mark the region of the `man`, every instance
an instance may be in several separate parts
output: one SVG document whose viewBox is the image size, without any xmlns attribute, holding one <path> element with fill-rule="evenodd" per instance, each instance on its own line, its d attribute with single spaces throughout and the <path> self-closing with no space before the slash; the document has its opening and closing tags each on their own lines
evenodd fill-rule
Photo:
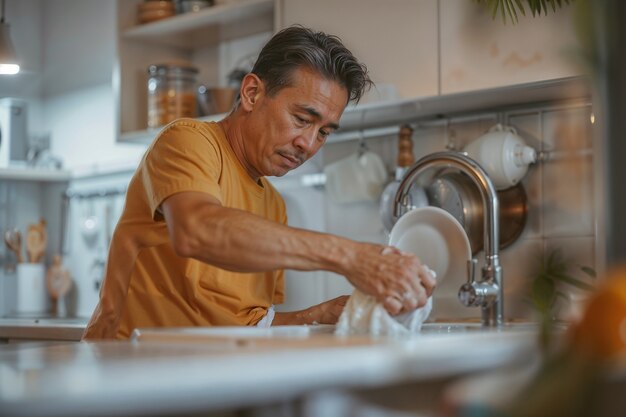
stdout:
<svg viewBox="0 0 626 417">
<path fill-rule="evenodd" d="M 350 100 L 357 101 L 371 82 L 365 69 L 342 44 L 338 38 L 299 27 L 290 27 L 276 34 L 262 50 L 252 71 L 242 81 L 238 105 L 229 116 L 217 123 L 206 123 L 188 119 L 178 120 L 165 127 L 147 151 L 129 185 L 125 207 L 112 239 L 100 301 L 84 334 L 84 339 L 127 338 L 135 327 L 336 323 L 348 297 L 340 297 L 302 311 L 274 314 L 273 305 L 283 301 L 283 269 L 332 271 L 342 275 L 363 292 L 373 295 L 393 314 L 414 310 L 425 303 L 435 283 L 416 257 L 381 245 L 356 242 L 336 236 L 287 227 L 284 202 L 264 176 L 281 176 L 300 165 L 317 152 L 331 132 L 338 128 L 339 119 Z"/>
</svg>

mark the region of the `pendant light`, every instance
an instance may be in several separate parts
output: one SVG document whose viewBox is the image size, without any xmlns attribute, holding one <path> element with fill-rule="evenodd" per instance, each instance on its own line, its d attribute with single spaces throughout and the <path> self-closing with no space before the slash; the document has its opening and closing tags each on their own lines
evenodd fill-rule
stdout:
<svg viewBox="0 0 626 417">
<path fill-rule="evenodd" d="M 16 54 L 10 36 L 10 25 L 5 22 L 5 0 L 1 0 L 0 21 L 0 75 L 5 74 L 15 74 L 19 72 L 20 68 Z"/>
</svg>

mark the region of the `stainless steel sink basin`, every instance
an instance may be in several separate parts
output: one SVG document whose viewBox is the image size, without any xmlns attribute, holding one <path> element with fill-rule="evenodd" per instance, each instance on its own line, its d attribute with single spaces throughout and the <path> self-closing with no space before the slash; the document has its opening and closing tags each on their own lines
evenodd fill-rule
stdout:
<svg viewBox="0 0 626 417">
<path fill-rule="evenodd" d="M 421 332 L 428 334 L 456 333 L 479 332 L 499 332 L 522 331 L 538 331 L 538 324 L 530 322 L 507 323 L 500 327 L 486 327 L 479 323 L 449 322 L 437 322 L 433 323 L 425 323 L 422 325 Z"/>
</svg>

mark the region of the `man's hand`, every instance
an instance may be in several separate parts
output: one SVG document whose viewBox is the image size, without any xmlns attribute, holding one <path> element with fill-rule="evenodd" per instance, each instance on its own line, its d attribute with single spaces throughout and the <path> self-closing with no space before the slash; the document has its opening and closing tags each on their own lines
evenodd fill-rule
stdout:
<svg viewBox="0 0 626 417">
<path fill-rule="evenodd" d="M 277 313 L 271 325 L 291 325 L 314 324 L 336 324 L 346 304 L 349 297 L 344 295 L 311 307 L 305 310 L 293 312 L 281 313 Z"/>
<path fill-rule="evenodd" d="M 402 252 L 397 248 L 386 246 L 364 243 L 356 243 L 356 248 L 344 275 L 356 287 L 365 293 L 374 296 L 386 309 L 392 315 L 409 312 L 425 305 L 435 286 L 435 280 L 428 269 L 424 267 L 416 256 Z"/>
<path fill-rule="evenodd" d="M 81 338 L 81 340 L 85 341 L 103 339 L 114 339 L 117 333 L 121 316 L 111 304 L 105 299 L 101 299 L 96 308 Z"/>
</svg>

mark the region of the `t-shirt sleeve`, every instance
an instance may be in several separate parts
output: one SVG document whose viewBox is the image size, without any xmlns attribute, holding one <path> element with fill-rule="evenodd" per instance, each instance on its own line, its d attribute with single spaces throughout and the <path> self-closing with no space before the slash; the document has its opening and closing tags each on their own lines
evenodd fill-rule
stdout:
<svg viewBox="0 0 626 417">
<path fill-rule="evenodd" d="M 222 169 L 222 160 L 216 138 L 208 136 L 206 132 L 198 129 L 197 125 L 191 122 L 179 121 L 171 124 L 162 131 L 151 148 L 147 153 L 143 164 L 142 177 L 153 219 L 161 218 L 160 206 L 165 199 L 176 193 L 190 191 L 207 193 L 222 201 L 222 197 L 219 182 Z"/>
</svg>

